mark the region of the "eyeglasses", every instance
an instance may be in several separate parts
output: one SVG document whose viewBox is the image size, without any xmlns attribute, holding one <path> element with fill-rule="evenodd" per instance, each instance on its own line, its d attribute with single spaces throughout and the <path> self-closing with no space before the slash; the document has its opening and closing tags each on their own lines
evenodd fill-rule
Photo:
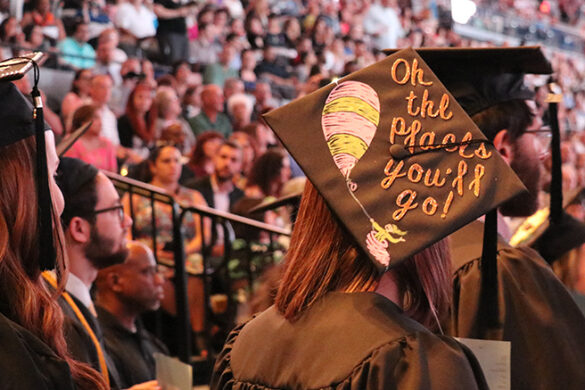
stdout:
<svg viewBox="0 0 585 390">
<path fill-rule="evenodd" d="M 122 205 L 118 205 L 116 206 L 115 206 L 98 210 L 94 210 L 93 213 L 95 215 L 99 214 L 113 211 L 117 211 L 117 212 L 120 222 L 123 222 L 125 217 L 124 208 Z"/>
<path fill-rule="evenodd" d="M 543 128 L 535 130 L 526 130 L 524 133 L 533 134 L 535 138 L 534 140 L 535 146 L 541 153 L 541 154 L 545 154 L 549 152 L 552 138 L 552 136 L 550 128 Z"/>
</svg>

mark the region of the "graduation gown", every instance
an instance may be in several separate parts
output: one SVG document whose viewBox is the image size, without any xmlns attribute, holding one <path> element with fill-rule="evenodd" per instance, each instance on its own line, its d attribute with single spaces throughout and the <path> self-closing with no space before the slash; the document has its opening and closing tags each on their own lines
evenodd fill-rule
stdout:
<svg viewBox="0 0 585 390">
<path fill-rule="evenodd" d="M 60 358 L 42 341 L 38 337 L 0 313 L 0 390 L 20 390 L 24 389 L 47 390 L 71 390 L 75 389 L 68 364 Z"/>
<path fill-rule="evenodd" d="M 354 389 L 462 390 L 487 389 L 483 376 L 473 355 L 451 338 L 435 336 L 421 325 L 408 317 L 391 301 L 376 293 L 335 293 L 328 294 L 305 311 L 297 321 L 291 322 L 282 317 L 273 306 L 230 334 L 222 352 L 217 359 L 210 387 L 214 389 Z"/>
<path fill-rule="evenodd" d="M 69 352 L 75 359 L 90 365 L 99 372 L 100 368 L 98 354 L 96 347 L 85 328 L 67 301 L 60 295 L 58 302 L 64 313 L 66 318 L 64 332 Z M 117 389 L 121 388 L 119 375 L 116 366 L 104 347 L 102 330 L 96 317 L 74 296 L 70 295 L 73 300 L 91 328 L 98 340 L 101 346 L 107 366 L 111 389 Z"/>
<path fill-rule="evenodd" d="M 516 390 L 585 389 L 585 319 L 568 292 L 547 264 L 536 251 L 526 247 L 512 248 L 500 237 L 498 244 L 497 266 L 498 270 L 498 283 L 499 329 L 481 330 L 477 323 L 484 311 L 480 306 L 481 275 L 480 271 L 483 234 L 483 223 L 476 221 L 466 226 L 450 236 L 452 249 L 454 298 L 448 334 L 459 337 L 511 341 L 511 389 Z"/>
</svg>

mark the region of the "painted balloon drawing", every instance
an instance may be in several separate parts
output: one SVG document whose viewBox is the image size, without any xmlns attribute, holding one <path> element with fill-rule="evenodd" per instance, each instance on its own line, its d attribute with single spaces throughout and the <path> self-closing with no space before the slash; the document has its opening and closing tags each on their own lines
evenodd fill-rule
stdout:
<svg viewBox="0 0 585 390">
<path fill-rule="evenodd" d="M 353 192 L 357 190 L 357 184 L 353 182 L 350 177 L 352 170 L 368 149 L 376 133 L 380 118 L 380 102 L 376 92 L 370 85 L 356 81 L 346 81 L 339 84 L 331 91 L 326 100 L 322 113 L 321 123 L 324 136 L 333 159 L 337 167 L 345 179 L 349 193 L 358 204 L 372 224 L 372 230 L 368 235 L 366 239 L 367 248 L 375 259 L 385 266 L 390 264 L 390 256 L 387 250 L 389 243 L 395 243 L 405 241 L 403 237 L 407 233 L 391 223 L 383 227 L 373 220 Z"/>
</svg>

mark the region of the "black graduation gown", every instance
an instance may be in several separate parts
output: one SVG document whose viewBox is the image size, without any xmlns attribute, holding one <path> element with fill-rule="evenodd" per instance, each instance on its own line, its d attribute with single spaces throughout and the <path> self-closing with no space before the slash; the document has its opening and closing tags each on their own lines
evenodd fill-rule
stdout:
<svg viewBox="0 0 585 390">
<path fill-rule="evenodd" d="M 27 330 L 9 319 L 0 313 L 0 390 L 21 390 L 25 389 L 46 390 L 75 390 L 69 367 L 65 361 L 58 357 L 44 342 Z"/>
<path fill-rule="evenodd" d="M 453 282 L 454 290 L 453 307 L 447 333 L 459 337 L 511 341 L 511 390 L 548 390 L 552 389 L 575 390 L 585 389 L 585 319 L 569 293 L 538 253 L 527 247 L 513 248 L 500 238 L 498 245 L 498 300 L 500 329 L 479 330 L 478 321 L 484 311 L 479 304 L 479 295 L 481 287 L 481 257 L 483 234 L 483 223 L 475 221 L 450 236 L 452 251 L 454 277 Z"/>
<path fill-rule="evenodd" d="M 77 360 L 86 363 L 90 365 L 99 372 L 100 368 L 98 354 L 95 346 L 91 338 L 83 325 L 71 307 L 61 295 L 57 300 L 66 317 L 64 332 L 69 353 Z M 109 375 L 111 389 L 117 389 L 121 388 L 119 375 L 116 366 L 108 354 L 104 346 L 102 331 L 97 319 L 85 306 L 85 305 L 74 296 L 69 294 L 92 329 L 100 344 L 103 352 Z"/>
<path fill-rule="evenodd" d="M 482 373 L 473 355 L 455 341 L 447 337 L 434 335 L 421 325 L 405 316 L 396 305 L 384 297 L 375 293 L 329 293 L 304 312 L 298 320 L 293 323 L 283 318 L 273 306 L 230 334 L 222 352 L 217 359 L 211 383 L 211 389 L 353 389 L 464 390 L 487 389 Z"/>
</svg>

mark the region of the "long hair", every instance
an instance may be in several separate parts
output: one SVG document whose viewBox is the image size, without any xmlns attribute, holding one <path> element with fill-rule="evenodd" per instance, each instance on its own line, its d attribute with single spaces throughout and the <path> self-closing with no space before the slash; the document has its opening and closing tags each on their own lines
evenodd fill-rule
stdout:
<svg viewBox="0 0 585 390">
<path fill-rule="evenodd" d="M 257 185 L 266 196 L 279 196 L 280 194 L 270 193 L 273 191 L 272 187 L 274 180 L 279 177 L 283 166 L 283 161 L 286 156 L 283 151 L 276 149 L 270 149 L 257 159 L 252 166 L 248 177 L 247 186 Z"/>
<path fill-rule="evenodd" d="M 377 286 L 381 275 L 372 262 L 359 247 L 351 235 L 332 213 L 322 197 L 309 181 L 307 182 L 304 192 L 286 260 L 284 273 L 275 302 L 276 307 L 285 318 L 293 321 L 314 303 L 328 293 L 333 291 L 354 292 L 374 291 Z M 449 308 L 451 295 L 450 270 L 450 261 L 447 244 L 444 240 L 420 252 L 392 269 L 401 293 L 406 315 L 418 321 L 432 330 L 436 329 L 437 319 L 441 320 Z"/>
<path fill-rule="evenodd" d="M 194 167 L 204 164 L 207 158 L 204 151 L 204 145 L 209 141 L 216 139 L 223 141 L 224 139 L 223 135 L 219 132 L 210 130 L 211 131 L 206 131 L 197 136 L 197 141 L 195 146 L 192 152 L 191 157 L 188 164 Z"/>
<path fill-rule="evenodd" d="M 75 361 L 69 356 L 63 332 L 64 316 L 56 301 L 56 297 L 62 292 L 66 278 L 66 256 L 63 246 L 63 232 L 58 222 L 60 217 L 54 212 L 54 241 L 57 245 L 57 260 L 56 271 L 59 281 L 59 287 L 53 297 L 45 286 L 40 273 L 39 262 L 37 219 L 37 199 L 33 174 L 36 160 L 36 144 L 32 136 L 11 145 L 0 148 L 0 180 L 2 187 L 0 194 L 0 301 L 5 310 L 5 315 L 34 334 L 49 346 L 57 355 L 68 363 L 74 380 L 80 389 L 107 389 L 105 381 L 97 371 L 82 363 Z"/>
<path fill-rule="evenodd" d="M 128 98 L 126 106 L 125 113 L 129 120 L 133 130 L 136 135 L 146 142 L 150 142 L 154 141 L 155 135 L 156 117 L 153 111 L 149 110 L 148 117 L 147 119 L 143 114 L 137 112 L 134 103 L 135 94 L 140 91 L 145 90 L 152 94 L 152 88 L 146 84 L 140 83 L 133 89 Z"/>
</svg>

